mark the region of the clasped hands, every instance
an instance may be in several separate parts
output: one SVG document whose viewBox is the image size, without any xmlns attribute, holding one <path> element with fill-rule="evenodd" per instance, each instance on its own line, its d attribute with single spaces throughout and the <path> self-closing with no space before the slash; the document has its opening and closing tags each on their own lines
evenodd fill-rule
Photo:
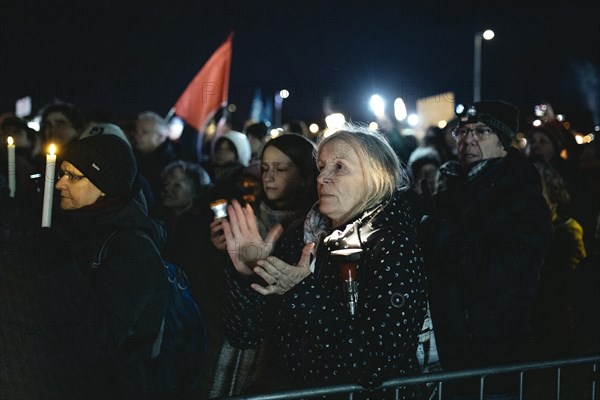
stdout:
<svg viewBox="0 0 600 400">
<path fill-rule="evenodd" d="M 310 274 L 310 256 L 314 248 L 314 243 L 310 243 L 304 246 L 301 257 L 297 265 L 290 265 L 279 259 L 270 255 L 276 242 L 283 232 L 283 228 L 279 223 L 272 228 L 264 239 L 260 235 L 254 213 L 249 204 L 243 207 L 234 199 L 228 207 L 229 220 L 222 219 L 221 223 L 226 241 L 226 247 L 237 272 L 248 277 L 254 273 L 264 279 L 268 286 L 262 286 L 255 283 L 251 284 L 252 288 L 263 295 L 276 294 L 284 294 Z"/>
</svg>

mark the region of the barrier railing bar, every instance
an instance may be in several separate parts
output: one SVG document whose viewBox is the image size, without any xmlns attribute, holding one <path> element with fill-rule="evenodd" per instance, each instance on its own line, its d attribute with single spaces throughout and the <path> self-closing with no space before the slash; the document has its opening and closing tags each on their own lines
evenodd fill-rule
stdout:
<svg viewBox="0 0 600 400">
<path fill-rule="evenodd" d="M 557 376 L 556 399 L 559 400 L 560 400 L 560 396 L 561 380 L 561 369 L 559 366 L 557 369 Z"/>
<path fill-rule="evenodd" d="M 519 400 L 523 400 L 523 396 L 524 380 L 524 371 L 522 371 L 520 372 L 519 385 Z"/>
<path fill-rule="evenodd" d="M 480 387 L 479 400 L 484 400 L 484 395 L 485 379 L 485 375 L 480 377 Z"/>
<path fill-rule="evenodd" d="M 600 380 L 600 376 L 598 373 L 597 363 L 594 363 L 593 365 L 592 372 L 593 370 L 592 387 L 592 400 L 595 400 L 596 398 L 596 381 Z"/>
<path fill-rule="evenodd" d="M 594 365 L 594 372 L 597 372 L 597 364 L 600 360 L 600 355 L 588 355 L 577 357 L 537 362 L 531 362 L 473 369 L 457 371 L 445 371 L 395 378 L 385 381 L 375 389 L 392 388 L 396 389 L 402 386 L 434 382 L 438 382 L 439 391 L 438 398 L 442 399 L 442 381 L 479 377 L 485 375 L 504 374 L 514 372 L 522 373 L 527 370 L 538 369 L 547 369 L 589 363 Z M 247 399 L 260 400 L 298 399 L 304 397 L 314 397 L 331 394 L 345 394 L 357 392 L 368 392 L 369 390 L 357 384 L 341 384 L 343 385 L 324 386 L 272 392 L 263 394 L 224 397 L 220 399 L 237 400 Z M 592 399 L 595 400 L 595 379 L 592 388 L 593 394 Z"/>
</svg>

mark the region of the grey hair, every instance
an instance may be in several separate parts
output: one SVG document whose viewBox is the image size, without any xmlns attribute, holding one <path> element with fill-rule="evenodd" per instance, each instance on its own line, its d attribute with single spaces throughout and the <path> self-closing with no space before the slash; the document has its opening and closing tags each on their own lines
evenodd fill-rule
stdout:
<svg viewBox="0 0 600 400">
<path fill-rule="evenodd" d="M 361 203 L 350 213 L 349 217 L 356 216 L 361 212 L 372 208 L 381 203 L 391 199 L 395 191 L 405 189 L 410 186 L 410 181 L 406 171 L 402 166 L 396 154 L 385 137 L 380 133 L 369 129 L 366 125 L 354 123 L 346 123 L 346 125 L 329 136 L 320 138 L 316 152 L 317 161 L 324 145 L 337 140 L 345 142 L 355 150 L 361 163 L 364 178 L 367 183 L 367 195 Z"/>
<path fill-rule="evenodd" d="M 167 136 L 169 132 L 169 126 L 166 120 L 158 114 L 152 111 L 146 111 L 138 114 L 138 120 L 147 120 L 153 123 L 157 131 L 163 136 Z"/>
</svg>

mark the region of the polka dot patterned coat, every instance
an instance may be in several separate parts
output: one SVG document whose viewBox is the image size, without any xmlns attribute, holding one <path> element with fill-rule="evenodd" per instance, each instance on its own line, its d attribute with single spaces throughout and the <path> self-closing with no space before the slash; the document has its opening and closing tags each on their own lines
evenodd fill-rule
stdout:
<svg viewBox="0 0 600 400">
<path fill-rule="evenodd" d="M 332 263 L 322 238 L 317 246 L 314 272 L 282 296 L 262 296 L 250 288 L 250 282 L 238 275 L 232 267 L 227 271 L 229 291 L 225 317 L 228 340 L 234 345 L 243 348 L 255 347 L 265 335 L 270 335 L 291 382 L 290 387 L 344 383 L 357 383 L 367 387 L 374 387 L 387 379 L 418 372 L 418 365 L 415 356 L 419 333 L 426 310 L 426 281 L 421 253 L 416 241 L 416 222 L 404 193 L 398 192 L 369 223 L 374 231 L 362 244 L 363 253 L 357 269 L 359 297 L 355 316 L 350 316 L 344 299 L 343 286 L 337 265 Z M 290 226 L 278 242 L 274 255 L 293 265 L 299 261 L 304 243 L 304 229 L 301 223 Z M 331 229 L 319 237 L 331 234 Z M 384 398 L 379 394 L 372 398 Z"/>
</svg>

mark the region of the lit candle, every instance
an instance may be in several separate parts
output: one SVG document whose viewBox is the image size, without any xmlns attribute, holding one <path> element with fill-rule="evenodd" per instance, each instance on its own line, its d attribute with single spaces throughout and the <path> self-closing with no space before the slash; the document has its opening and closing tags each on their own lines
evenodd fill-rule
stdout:
<svg viewBox="0 0 600 400">
<path fill-rule="evenodd" d="M 52 208 L 54 189 L 55 170 L 56 162 L 55 147 L 52 143 L 49 148 L 49 154 L 46 155 L 46 164 L 45 179 L 43 200 L 42 221 L 41 227 L 51 227 L 52 212 Z"/>
<path fill-rule="evenodd" d="M 16 182 L 16 178 L 15 155 L 15 145 L 12 137 L 10 135 L 7 140 L 8 160 L 8 182 L 10 197 L 15 197 Z"/>
</svg>

